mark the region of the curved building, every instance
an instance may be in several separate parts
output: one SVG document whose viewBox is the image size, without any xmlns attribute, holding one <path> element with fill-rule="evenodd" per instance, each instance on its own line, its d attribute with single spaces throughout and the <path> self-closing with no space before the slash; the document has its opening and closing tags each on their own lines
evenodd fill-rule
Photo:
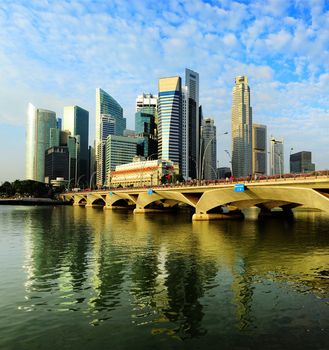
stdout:
<svg viewBox="0 0 329 350">
<path fill-rule="evenodd" d="M 50 128 L 56 128 L 56 113 L 52 111 L 35 108 L 30 102 L 28 106 L 27 117 L 26 140 L 26 179 L 29 179 L 42 182 L 45 182 L 45 152 L 50 146 Z"/>
</svg>

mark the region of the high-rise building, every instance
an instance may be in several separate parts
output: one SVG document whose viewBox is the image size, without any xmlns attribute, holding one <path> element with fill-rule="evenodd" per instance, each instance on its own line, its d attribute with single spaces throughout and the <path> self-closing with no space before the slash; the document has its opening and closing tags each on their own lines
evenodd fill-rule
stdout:
<svg viewBox="0 0 329 350">
<path fill-rule="evenodd" d="M 166 160 L 170 160 L 179 165 L 180 173 L 182 168 L 181 154 L 182 148 L 182 97 L 181 78 L 177 76 L 173 77 L 163 78 L 159 79 L 158 119 L 159 117 L 158 126 L 158 158 Z"/>
<path fill-rule="evenodd" d="M 245 76 L 237 76 L 235 80 L 235 85 L 233 89 L 232 114 L 232 172 L 234 177 L 244 177 L 252 174 L 252 109 L 250 105 L 250 89 L 248 85 L 248 78 Z"/>
<path fill-rule="evenodd" d="M 53 180 L 56 180 L 58 178 L 62 178 L 65 180 L 69 180 L 69 151 L 68 147 L 64 146 L 57 147 L 51 147 L 45 151 L 45 182 L 49 183 Z"/>
<path fill-rule="evenodd" d="M 113 134 L 118 135 L 122 135 L 126 127 L 126 120 L 123 116 L 123 110 L 119 103 L 111 96 L 103 90 L 97 87 L 96 92 L 96 135 L 95 144 L 96 170 L 97 173 L 96 180 L 97 185 L 102 186 L 105 180 L 104 176 L 105 166 L 104 162 L 105 160 L 105 143 L 106 137 L 112 132 L 104 132 L 104 128 L 108 128 L 110 131 L 115 126 Z M 107 122 L 104 118 L 105 115 L 108 119 L 111 118 L 111 122 Z"/>
<path fill-rule="evenodd" d="M 189 175 L 189 98 L 188 87 L 183 85 L 182 90 L 182 166 L 181 173 L 184 178 L 184 179 L 188 179 Z M 198 166 L 197 165 L 197 161 L 196 158 L 193 159 L 194 163 L 194 167 Z"/>
<path fill-rule="evenodd" d="M 88 139 L 89 137 L 89 112 L 82 108 L 78 106 L 64 106 L 63 125 L 63 130 L 70 131 L 71 136 L 79 136 L 79 142 L 77 151 L 78 155 L 78 160 L 77 177 L 81 180 L 78 182 L 88 184 L 89 182 L 89 163 L 88 165 L 89 157 L 88 151 L 89 143 Z"/>
<path fill-rule="evenodd" d="M 201 178 L 206 179 L 217 179 L 216 163 L 217 157 L 217 152 L 216 127 L 214 124 L 214 120 L 210 118 L 205 118 L 203 121 L 201 130 L 202 140 L 202 149 L 201 156 L 202 154 L 201 163 Z"/>
<path fill-rule="evenodd" d="M 141 111 L 153 115 L 155 119 L 155 122 L 157 122 L 157 108 L 158 98 L 152 94 L 150 93 L 143 93 L 142 95 L 138 95 L 136 99 L 136 112 L 137 112 Z"/>
<path fill-rule="evenodd" d="M 26 141 L 26 178 L 37 181 L 44 182 L 45 180 L 45 152 L 50 146 L 50 128 L 56 128 L 56 113 L 52 111 L 36 108 L 29 102 L 27 116 Z"/>
<path fill-rule="evenodd" d="M 284 173 L 284 143 L 283 139 L 279 140 L 280 139 L 276 139 L 272 136 L 271 135 L 270 142 L 270 175 L 275 175 L 280 174 L 280 175 Z"/>
<path fill-rule="evenodd" d="M 106 148 L 105 175 L 106 179 L 104 181 L 105 185 L 110 185 L 111 181 L 110 176 L 111 178 L 111 171 L 115 170 L 116 166 L 132 162 L 133 158 L 137 155 L 140 155 L 143 147 L 143 143 L 144 139 L 140 138 L 127 137 L 114 135 L 108 135 L 106 142 Z"/>
<path fill-rule="evenodd" d="M 149 113 L 144 112 L 142 110 L 135 113 L 135 136 L 144 138 L 144 156 L 154 158 L 152 159 L 157 159 L 157 145 L 156 128 L 154 115 Z"/>
<path fill-rule="evenodd" d="M 100 135 L 100 141 L 97 146 L 96 167 L 96 184 L 101 187 L 106 180 L 106 162 L 105 164 L 106 156 L 106 140 L 109 135 L 115 135 L 116 131 L 116 120 L 111 115 L 101 114 L 100 117 L 100 123 L 99 127 Z"/>
<path fill-rule="evenodd" d="M 290 173 L 307 173 L 315 171 L 315 165 L 312 161 L 312 153 L 309 151 L 302 151 L 290 155 Z"/>
<path fill-rule="evenodd" d="M 267 135 L 267 129 L 265 125 L 253 124 L 252 129 L 252 164 L 253 174 L 261 175 L 265 175 L 267 172 L 267 161 L 266 163 L 267 155 L 266 145 Z"/>
<path fill-rule="evenodd" d="M 194 71 L 189 69 L 185 69 L 185 85 L 188 90 L 188 118 L 187 116 L 188 138 L 187 136 L 188 147 L 186 157 L 186 161 L 188 165 L 188 178 L 197 178 L 197 164 L 199 164 L 200 130 L 201 125 L 200 121 L 199 108 L 199 74 Z"/>
</svg>

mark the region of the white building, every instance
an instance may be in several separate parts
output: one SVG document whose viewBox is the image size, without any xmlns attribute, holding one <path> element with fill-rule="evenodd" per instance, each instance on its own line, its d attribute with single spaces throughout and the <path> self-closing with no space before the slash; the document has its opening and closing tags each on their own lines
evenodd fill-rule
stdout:
<svg viewBox="0 0 329 350">
<path fill-rule="evenodd" d="M 178 173 L 179 169 L 173 162 L 165 160 L 157 159 L 159 160 L 142 160 L 137 156 L 137 160 L 130 163 L 125 164 L 116 166 L 114 171 L 108 171 L 108 183 L 110 187 L 116 187 L 120 186 L 125 187 L 132 187 L 155 186 L 161 184 L 161 180 L 164 175 L 171 177 Z"/>
</svg>

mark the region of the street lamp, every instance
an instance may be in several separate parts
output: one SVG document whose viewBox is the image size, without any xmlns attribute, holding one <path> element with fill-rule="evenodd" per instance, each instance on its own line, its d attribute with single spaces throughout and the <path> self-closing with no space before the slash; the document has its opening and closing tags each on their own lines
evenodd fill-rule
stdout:
<svg viewBox="0 0 329 350">
<path fill-rule="evenodd" d="M 231 175 L 234 176 L 233 172 L 232 159 L 230 152 L 228 150 L 224 150 L 224 151 L 228 156 L 230 160 L 229 161 L 231 165 Z"/>
<path fill-rule="evenodd" d="M 90 175 L 90 180 L 89 187 L 91 190 L 92 186 L 92 182 L 94 175 L 95 177 L 96 172 L 97 171 L 93 172 L 91 176 Z"/>
<path fill-rule="evenodd" d="M 208 142 L 204 150 L 201 163 L 201 172 L 199 172 L 200 179 L 200 181 L 202 177 L 203 179 L 204 166 L 205 158 L 207 150 L 212 141 L 217 137 L 217 135 L 215 135 L 208 141 Z M 228 133 L 229 132 L 225 132 L 223 133 L 218 135 L 218 136 L 218 137 L 223 135 L 227 135 Z M 201 142 L 200 153 L 201 155 L 202 144 L 203 143 Z M 201 141 L 203 141 L 203 137 L 202 139 Z"/>
</svg>

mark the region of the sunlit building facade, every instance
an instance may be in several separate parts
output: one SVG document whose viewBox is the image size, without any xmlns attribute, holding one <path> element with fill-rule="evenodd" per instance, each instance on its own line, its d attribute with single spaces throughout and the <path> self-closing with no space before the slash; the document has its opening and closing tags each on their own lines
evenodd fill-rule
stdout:
<svg viewBox="0 0 329 350">
<path fill-rule="evenodd" d="M 250 105 L 250 89 L 248 83 L 248 78 L 245 76 L 237 76 L 235 80 L 235 85 L 233 89 L 232 112 L 232 172 L 234 177 L 245 177 L 252 174 L 252 109 Z"/>
<path fill-rule="evenodd" d="M 180 172 L 182 167 L 182 95 L 181 78 L 177 76 L 173 77 L 163 78 L 159 79 L 158 119 L 159 117 L 158 128 L 158 155 L 159 159 L 169 160 L 179 165 Z"/>
<path fill-rule="evenodd" d="M 35 108 L 30 102 L 28 106 L 27 116 L 26 139 L 26 179 L 28 179 L 43 182 L 45 181 L 45 152 L 50 146 L 50 128 L 56 128 L 56 113 L 48 110 Z"/>
<path fill-rule="evenodd" d="M 81 182 L 87 184 L 89 181 L 89 156 L 88 152 L 89 142 L 89 112 L 86 110 L 78 106 L 65 106 L 64 109 L 62 129 L 66 131 L 70 131 L 71 136 L 79 136 L 78 152 L 78 164 L 77 175 Z"/>
</svg>

